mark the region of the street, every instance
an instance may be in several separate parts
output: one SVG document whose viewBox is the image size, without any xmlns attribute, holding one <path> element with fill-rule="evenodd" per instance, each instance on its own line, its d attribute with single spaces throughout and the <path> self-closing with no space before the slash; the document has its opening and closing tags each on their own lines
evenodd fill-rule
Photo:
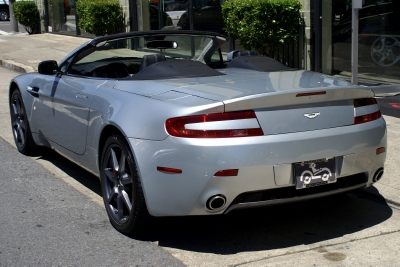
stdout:
<svg viewBox="0 0 400 267">
<path fill-rule="evenodd" d="M 12 31 L 11 21 L 0 21 L 0 34 L 8 33 Z M 17 24 L 19 25 L 18 29 L 20 33 L 26 33 L 26 32 L 24 28 L 21 24 Z"/>
<path fill-rule="evenodd" d="M 18 74 L 0 67 L 0 108 L 0 143 L 1 171 L 0 262 L 0 266 L 73 266 L 77 265 L 96 266 L 249 266 L 399 266 L 400 236 L 400 207 L 386 202 L 384 198 L 375 197 L 359 192 L 338 195 L 294 204 L 232 212 L 228 215 L 158 219 L 153 231 L 149 236 L 137 239 L 122 235 L 112 228 L 103 207 L 98 179 L 50 150 L 45 150 L 35 157 L 25 157 L 15 149 L 11 132 L 8 105 L 8 82 Z M 400 111 L 394 103 L 400 103 L 400 96 L 379 100 L 383 113 L 394 119 L 400 118 Z M 392 135 L 389 126 L 389 140 L 391 144 L 399 144 L 398 134 Z M 388 169 L 398 166 L 398 157 L 388 159 Z M 394 136 L 397 140 L 390 140 Z"/>
</svg>

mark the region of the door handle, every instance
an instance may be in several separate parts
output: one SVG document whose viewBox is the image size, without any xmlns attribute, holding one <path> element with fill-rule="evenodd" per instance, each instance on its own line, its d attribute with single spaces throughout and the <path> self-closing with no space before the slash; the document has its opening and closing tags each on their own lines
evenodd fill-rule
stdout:
<svg viewBox="0 0 400 267">
<path fill-rule="evenodd" d="M 28 93 L 35 97 L 39 97 L 39 93 L 38 95 L 39 88 L 37 87 L 28 85 L 26 90 L 27 90 Z"/>
<path fill-rule="evenodd" d="M 79 99 L 85 100 L 89 98 L 85 95 L 81 94 L 76 94 L 76 98 Z"/>
</svg>

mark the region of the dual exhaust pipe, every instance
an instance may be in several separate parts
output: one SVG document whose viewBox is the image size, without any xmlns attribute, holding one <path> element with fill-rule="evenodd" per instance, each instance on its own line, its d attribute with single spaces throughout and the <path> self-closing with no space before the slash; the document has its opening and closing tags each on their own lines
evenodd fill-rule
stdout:
<svg viewBox="0 0 400 267">
<path fill-rule="evenodd" d="M 224 195 L 218 194 L 220 195 L 215 195 L 210 197 L 207 201 L 206 204 L 206 208 L 211 211 L 216 211 L 221 209 L 225 206 L 226 202 L 226 198 Z"/>
<path fill-rule="evenodd" d="M 377 182 L 378 181 L 382 178 L 384 171 L 384 170 L 385 169 L 381 168 L 377 170 L 373 177 L 373 182 Z"/>
</svg>

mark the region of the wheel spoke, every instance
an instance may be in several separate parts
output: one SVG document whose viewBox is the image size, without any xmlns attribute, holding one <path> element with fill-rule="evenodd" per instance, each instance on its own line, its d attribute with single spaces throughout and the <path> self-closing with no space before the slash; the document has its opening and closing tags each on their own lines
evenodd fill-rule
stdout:
<svg viewBox="0 0 400 267">
<path fill-rule="evenodd" d="M 382 50 L 379 50 L 375 48 L 373 48 L 373 53 L 374 53 L 378 54 L 382 56 L 383 55 Z"/>
<path fill-rule="evenodd" d="M 118 194 L 117 199 L 117 203 L 118 215 L 117 213 L 119 220 L 122 220 L 124 215 L 123 214 L 123 208 L 124 202 L 122 194 Z"/>
<path fill-rule="evenodd" d="M 382 63 L 386 58 L 387 57 L 382 55 L 382 57 L 378 62 L 378 63 Z"/>
<path fill-rule="evenodd" d="M 17 114 L 20 114 L 21 110 L 21 104 L 19 98 L 17 98 L 15 102 L 17 111 Z"/>
<path fill-rule="evenodd" d="M 25 138 L 24 131 L 23 131 L 21 126 L 19 124 L 17 130 L 18 131 L 20 136 L 21 142 L 22 144 L 24 142 Z"/>
<path fill-rule="evenodd" d="M 397 42 L 394 42 L 391 44 L 385 46 L 392 48 L 390 47 L 400 47 L 399 43 Z"/>
<path fill-rule="evenodd" d="M 132 177 L 130 177 L 127 173 L 123 173 L 121 176 L 121 184 L 124 185 L 132 184 L 133 180 L 132 181 Z"/>
<path fill-rule="evenodd" d="M 132 205 L 129 199 L 129 195 L 127 194 L 125 190 L 123 190 L 121 191 L 123 200 L 130 213 L 132 209 Z"/>
<path fill-rule="evenodd" d="M 381 41 L 381 51 L 385 48 L 386 44 L 386 38 L 382 38 Z"/>
<path fill-rule="evenodd" d="M 25 124 L 22 118 L 19 123 L 19 125 L 22 129 L 25 133 Z"/>
<path fill-rule="evenodd" d="M 17 122 L 14 122 L 12 127 L 13 129 L 13 133 L 17 142 L 19 143 L 19 139 L 20 139 L 19 135 L 18 130 L 19 127 Z"/>
<path fill-rule="evenodd" d="M 119 170 L 118 159 L 117 161 L 116 155 L 113 149 L 111 147 L 110 151 L 111 149 L 111 158 L 113 169 L 113 170 L 118 172 Z"/>
<path fill-rule="evenodd" d="M 13 126 L 11 126 L 15 129 L 18 129 L 19 125 L 19 122 L 20 121 L 16 120 L 13 122 Z"/>
<path fill-rule="evenodd" d="M 118 182 L 117 178 L 115 174 L 111 172 L 109 168 L 105 169 L 104 168 L 104 172 L 108 179 L 115 184 L 118 184 Z"/>
<path fill-rule="evenodd" d="M 121 173 L 125 171 L 125 161 L 126 159 L 125 154 L 122 150 L 119 163 L 119 170 L 117 170 Z"/>
<path fill-rule="evenodd" d="M 113 188 L 112 191 L 109 196 L 107 200 L 107 203 L 110 204 L 111 204 L 111 203 L 114 199 L 118 197 L 118 193 L 117 188 Z"/>
<path fill-rule="evenodd" d="M 18 112 L 17 107 L 15 103 L 12 104 L 14 115 L 15 116 L 19 115 L 18 114 Z"/>
</svg>

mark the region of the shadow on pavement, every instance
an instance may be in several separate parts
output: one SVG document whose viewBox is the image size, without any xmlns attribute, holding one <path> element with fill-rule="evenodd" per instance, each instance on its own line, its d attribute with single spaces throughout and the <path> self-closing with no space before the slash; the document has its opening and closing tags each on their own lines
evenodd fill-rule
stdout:
<svg viewBox="0 0 400 267">
<path fill-rule="evenodd" d="M 345 235 L 352 234 L 381 223 L 392 216 L 392 210 L 386 203 L 374 201 L 358 193 L 349 193 L 292 204 L 283 205 L 247 210 L 237 211 L 227 215 L 177 218 L 164 218 L 159 220 L 157 229 L 151 239 L 159 241 L 160 246 L 199 252 L 221 254 L 233 254 L 248 251 L 263 251 L 319 242 L 341 237 Z"/>
<path fill-rule="evenodd" d="M 291 204 L 244 210 L 234 211 L 226 215 L 157 218 L 149 233 L 144 237 L 135 238 L 144 241 L 158 241 L 160 246 L 180 249 L 190 251 L 228 255 L 248 251 L 263 251 L 284 248 L 330 240 L 361 231 L 379 224 L 389 219 L 392 215 L 392 210 L 387 204 L 384 198 L 380 198 L 376 188 L 372 187 L 367 194 L 360 191 Z M 100 182 L 97 177 L 84 170 L 51 150 L 45 149 L 40 159 L 49 161 L 92 191 L 101 196 Z M 374 193 L 378 196 L 373 196 L 370 192 Z"/>
<path fill-rule="evenodd" d="M 100 181 L 98 177 L 80 167 L 54 151 L 50 149 L 42 147 L 35 157 L 38 157 L 37 160 L 42 160 L 50 162 L 58 168 L 90 190 L 97 194 L 101 197 L 102 196 L 101 192 Z"/>
<path fill-rule="evenodd" d="M 400 96 L 394 96 L 396 97 L 392 97 L 378 98 L 377 101 L 379 106 L 382 114 L 384 115 L 400 118 Z"/>
</svg>

